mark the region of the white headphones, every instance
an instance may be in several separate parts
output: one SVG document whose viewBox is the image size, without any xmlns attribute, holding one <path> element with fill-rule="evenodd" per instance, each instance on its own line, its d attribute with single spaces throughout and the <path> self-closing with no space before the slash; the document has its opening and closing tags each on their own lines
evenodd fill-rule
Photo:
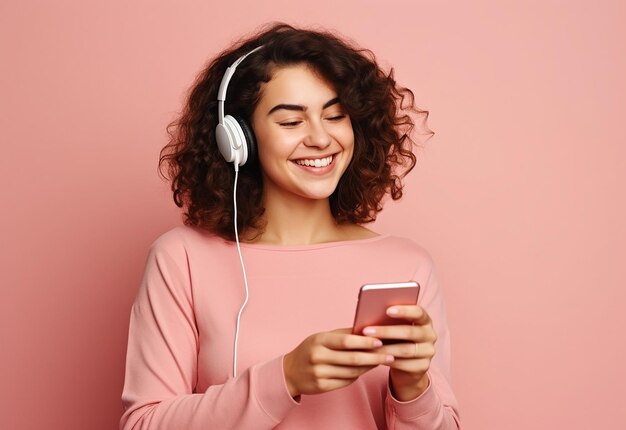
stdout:
<svg viewBox="0 0 626 430">
<path fill-rule="evenodd" d="M 226 71 L 222 79 L 218 92 L 218 124 L 215 131 L 216 139 L 219 150 L 226 161 L 234 163 L 235 175 L 233 191 L 234 221 L 233 220 L 237 250 L 243 274 L 245 289 L 245 299 L 237 315 L 235 335 L 233 349 L 233 377 L 237 377 L 237 350 L 241 315 L 248 302 L 249 292 L 247 277 L 239 240 L 237 226 L 237 201 L 236 196 L 239 167 L 249 161 L 253 161 L 256 151 L 256 140 L 252 129 L 243 118 L 229 115 L 224 116 L 224 107 L 227 89 L 229 83 L 238 65 L 249 55 L 260 49 L 264 45 L 261 45 L 236 60 Z"/>
<path fill-rule="evenodd" d="M 237 59 L 226 71 L 222 79 L 218 92 L 218 124 L 215 131 L 216 140 L 220 152 L 227 162 L 233 162 L 236 168 L 243 165 L 249 161 L 253 161 L 256 153 L 256 140 L 252 129 L 243 118 L 229 115 L 224 116 L 224 107 L 228 85 L 238 65 L 249 55 L 260 49 L 264 45 L 261 45 Z"/>
</svg>

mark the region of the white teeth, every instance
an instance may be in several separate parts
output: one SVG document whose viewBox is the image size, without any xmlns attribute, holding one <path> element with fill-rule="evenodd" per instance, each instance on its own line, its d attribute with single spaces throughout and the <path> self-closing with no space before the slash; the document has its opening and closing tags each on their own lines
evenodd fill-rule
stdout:
<svg viewBox="0 0 626 430">
<path fill-rule="evenodd" d="M 295 160 L 296 163 L 302 165 L 306 166 L 319 168 L 320 167 L 325 167 L 329 165 L 332 161 L 333 156 L 330 156 L 325 158 L 319 159 L 301 159 Z"/>
</svg>

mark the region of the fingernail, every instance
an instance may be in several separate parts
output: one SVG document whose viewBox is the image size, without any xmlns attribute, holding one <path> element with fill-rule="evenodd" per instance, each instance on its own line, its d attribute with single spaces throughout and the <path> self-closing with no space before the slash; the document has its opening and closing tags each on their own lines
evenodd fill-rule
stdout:
<svg viewBox="0 0 626 430">
<path fill-rule="evenodd" d="M 373 342 L 373 346 L 376 347 L 380 347 L 384 344 L 383 343 L 381 340 L 377 339 L 376 338 Z"/>
<path fill-rule="evenodd" d="M 373 328 L 369 327 L 363 330 L 363 334 L 369 336 L 374 335 L 376 332 L 377 331 Z"/>
<path fill-rule="evenodd" d="M 392 355 L 387 355 L 385 359 L 387 363 L 391 363 L 395 361 L 395 357 Z"/>
<path fill-rule="evenodd" d="M 395 315 L 399 314 L 399 310 L 396 308 L 390 308 L 387 310 L 387 314 L 390 315 Z"/>
</svg>

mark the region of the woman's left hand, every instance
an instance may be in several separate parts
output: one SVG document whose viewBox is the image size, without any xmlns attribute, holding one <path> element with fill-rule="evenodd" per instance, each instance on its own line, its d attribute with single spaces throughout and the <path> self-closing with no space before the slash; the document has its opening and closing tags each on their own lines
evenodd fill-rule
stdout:
<svg viewBox="0 0 626 430">
<path fill-rule="evenodd" d="M 390 366 L 390 387 L 395 398 L 401 401 L 408 401 L 414 399 L 424 392 L 428 386 L 429 382 L 427 373 L 432 359 L 435 354 L 435 344 L 437 337 L 433 327 L 431 318 L 423 308 L 417 305 L 408 305 L 404 306 L 393 306 L 387 309 L 387 313 L 390 317 L 407 320 L 410 324 L 384 326 L 372 326 L 364 329 L 363 334 L 383 340 L 388 339 L 402 342 L 382 346 L 373 352 L 393 355 L 396 359 Z"/>
</svg>

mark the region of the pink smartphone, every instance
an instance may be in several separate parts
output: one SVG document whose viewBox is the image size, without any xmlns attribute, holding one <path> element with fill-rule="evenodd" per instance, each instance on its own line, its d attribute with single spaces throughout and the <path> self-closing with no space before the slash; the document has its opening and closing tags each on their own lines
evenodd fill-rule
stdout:
<svg viewBox="0 0 626 430">
<path fill-rule="evenodd" d="M 364 328 L 368 326 L 391 325 L 403 324 L 400 319 L 389 317 L 386 313 L 387 308 L 394 305 L 413 305 L 417 303 L 420 287 L 419 283 L 412 281 L 407 282 L 378 284 L 366 284 L 361 287 L 359 294 L 353 327 L 353 334 L 357 334 L 361 335 Z"/>
</svg>

